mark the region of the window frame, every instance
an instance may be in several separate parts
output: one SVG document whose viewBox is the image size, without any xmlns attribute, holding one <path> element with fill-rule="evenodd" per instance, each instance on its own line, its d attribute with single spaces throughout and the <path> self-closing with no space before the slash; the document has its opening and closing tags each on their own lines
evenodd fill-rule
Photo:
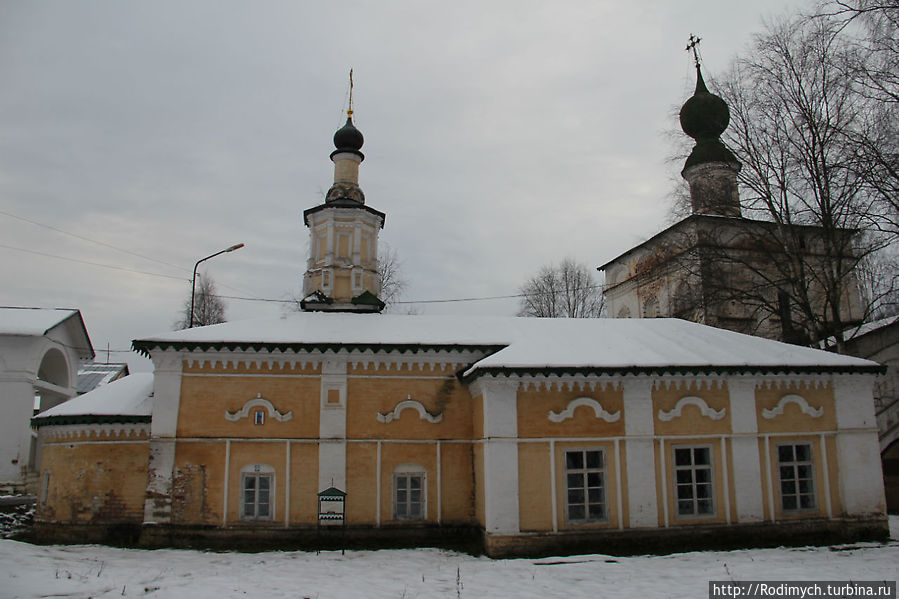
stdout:
<svg viewBox="0 0 899 599">
<path fill-rule="evenodd" d="M 775 444 L 776 466 L 777 471 L 779 506 L 782 514 L 796 514 L 815 513 L 819 511 L 818 492 L 816 483 L 815 462 L 815 444 L 811 441 L 797 441 L 795 442 L 780 442 Z M 788 462 L 782 462 L 780 452 L 783 447 L 791 447 L 793 459 Z M 808 448 L 808 460 L 798 460 L 796 450 L 797 446 L 804 446 Z M 796 508 L 786 508 L 785 501 L 786 496 L 793 496 L 796 501 Z M 799 487 L 801 480 L 808 480 L 811 492 L 802 493 Z M 793 482 L 795 486 L 795 492 L 788 494 L 784 494 L 784 483 Z M 790 480 L 784 480 L 782 468 L 791 468 L 794 477 Z M 799 477 L 799 470 L 800 466 L 808 466 L 808 477 L 804 479 Z M 810 496 L 812 505 L 807 507 L 801 507 L 801 500 L 802 496 Z"/>
<path fill-rule="evenodd" d="M 271 522 L 275 520 L 276 479 L 274 469 L 268 465 L 260 464 L 252 464 L 241 469 L 239 496 L 239 520 L 245 522 Z M 259 503 L 260 486 L 259 481 L 264 478 L 268 480 L 268 515 L 259 516 L 259 506 L 264 504 Z M 252 504 L 254 507 L 252 516 L 247 514 L 247 479 L 255 479 L 253 490 L 254 496 Z"/>
<path fill-rule="evenodd" d="M 608 493 L 607 460 L 606 447 L 588 446 L 590 447 L 565 447 L 562 451 L 562 456 L 564 483 L 564 507 L 565 523 L 573 525 L 604 524 L 610 522 L 610 506 Z M 583 505 L 584 511 L 584 518 L 571 517 L 570 493 L 573 489 L 570 485 L 570 476 L 581 475 L 582 486 L 574 488 L 574 490 L 583 490 L 584 496 L 584 503 L 576 503 L 573 505 Z M 582 453 L 582 468 L 568 468 L 568 453 Z M 587 452 L 597 452 L 600 456 L 600 467 L 588 467 Z M 590 504 L 600 504 L 603 514 L 599 517 L 590 517 Z M 589 502 L 589 489 L 600 489 L 600 502 Z M 600 485 L 591 487 L 588 480 L 591 473 L 600 475 Z"/>
<path fill-rule="evenodd" d="M 718 504 L 716 496 L 715 465 L 715 446 L 708 443 L 680 443 L 671 445 L 671 460 L 673 513 L 676 519 L 683 520 L 715 519 L 718 514 Z M 710 505 L 710 510 L 705 513 L 699 511 L 699 502 L 707 498 L 699 498 L 698 487 L 706 484 L 709 488 L 708 500 Z M 690 465 L 678 465 L 677 456 L 678 450 L 690 450 Z M 697 464 L 695 451 L 701 449 L 707 450 L 709 459 L 708 464 Z M 685 484 L 678 482 L 678 471 L 691 472 L 690 482 Z M 691 501 L 693 509 L 691 513 L 681 513 L 680 506 L 681 501 Z M 696 474 L 700 469 L 709 471 L 708 481 L 698 481 Z M 679 493 L 679 489 L 688 486 L 691 490 L 691 497 L 687 499 L 682 499 Z"/>
<path fill-rule="evenodd" d="M 426 469 L 416 464 L 403 464 L 394 469 L 392 480 L 392 512 L 393 520 L 400 521 L 415 522 L 427 520 L 427 474 Z M 418 515 L 411 515 L 409 507 L 417 503 L 420 507 Z M 416 490 L 420 492 L 420 500 L 416 502 L 412 501 L 411 494 Z M 412 478 L 420 478 L 418 489 L 413 489 L 411 483 Z M 402 490 L 399 486 L 398 482 L 401 478 L 408 481 Z M 405 505 L 405 513 L 401 515 L 398 510 L 400 505 Z M 405 492 L 405 500 L 400 502 L 400 491 Z"/>
</svg>

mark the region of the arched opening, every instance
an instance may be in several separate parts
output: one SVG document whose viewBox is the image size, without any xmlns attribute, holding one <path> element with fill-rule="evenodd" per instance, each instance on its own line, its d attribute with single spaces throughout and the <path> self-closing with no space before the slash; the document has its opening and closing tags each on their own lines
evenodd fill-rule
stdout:
<svg viewBox="0 0 899 599">
<path fill-rule="evenodd" d="M 68 363 L 64 354 L 58 348 L 52 348 L 45 353 L 38 370 L 37 378 L 42 381 L 64 388 L 69 388 L 69 370 Z"/>
</svg>

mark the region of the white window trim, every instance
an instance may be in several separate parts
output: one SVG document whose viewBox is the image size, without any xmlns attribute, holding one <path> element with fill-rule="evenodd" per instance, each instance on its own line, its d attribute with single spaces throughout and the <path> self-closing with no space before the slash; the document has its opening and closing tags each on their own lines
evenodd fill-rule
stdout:
<svg viewBox="0 0 899 599">
<path fill-rule="evenodd" d="M 679 520 L 691 520 L 714 519 L 718 514 L 718 507 L 716 499 L 715 460 L 716 459 L 714 446 L 710 444 L 689 444 L 672 444 L 671 451 L 672 484 L 673 510 L 674 517 Z M 691 514 L 681 514 L 679 508 L 678 486 L 677 475 L 678 470 L 689 469 L 695 473 L 696 465 L 692 463 L 689 468 L 677 466 L 676 453 L 677 449 L 707 449 L 709 453 L 709 462 L 708 467 L 710 474 L 711 491 L 710 495 L 711 509 L 710 513 L 695 513 L 698 503 L 698 498 L 695 493 L 696 482 L 694 474 L 692 486 L 694 491 L 693 503 L 695 512 Z M 691 462 L 695 459 L 691 450 Z"/>
<path fill-rule="evenodd" d="M 573 525 L 587 525 L 608 523 L 610 516 L 610 508 L 607 465 L 607 453 L 604 447 L 590 446 L 592 447 L 566 447 L 562 449 L 563 469 L 564 509 L 565 523 Z M 585 514 L 584 519 L 570 519 L 569 504 L 569 495 L 568 478 L 569 470 L 567 466 L 567 452 L 592 452 L 597 450 L 601 455 L 602 467 L 598 469 L 602 476 L 603 518 L 589 518 L 589 505 L 586 495 L 584 504 Z M 586 455 L 585 454 L 584 468 L 577 471 L 586 473 L 597 470 L 586 468 Z M 588 488 L 584 487 L 585 495 Z"/>
<path fill-rule="evenodd" d="M 418 522 L 427 520 L 427 470 L 418 464 L 406 463 L 398 466 L 394 469 L 392 479 L 392 512 L 393 520 L 400 521 Z M 401 476 L 417 476 L 421 476 L 421 515 L 418 517 L 404 516 L 400 517 L 397 513 L 397 479 Z"/>
<path fill-rule="evenodd" d="M 815 513 L 819 511 L 818 486 L 816 481 L 815 462 L 815 444 L 811 441 L 797 441 L 795 442 L 784 442 L 775 444 L 775 454 L 777 458 L 776 464 L 777 480 L 777 491 L 781 512 L 785 514 Z M 784 505 L 784 499 L 782 487 L 783 483 L 780 470 L 782 463 L 780 460 L 780 447 L 794 447 L 794 461 L 789 463 L 793 468 L 794 475 L 795 474 L 797 465 L 807 464 L 810 469 L 811 497 L 813 502 L 813 506 L 804 508 L 800 506 L 800 495 L 798 487 L 798 477 L 795 481 L 797 486 L 795 495 L 797 499 L 797 508 L 788 509 Z M 806 445 L 809 449 L 809 460 L 801 462 L 795 459 L 795 446 Z"/>
<path fill-rule="evenodd" d="M 276 517 L 276 478 L 274 468 L 267 464 L 249 464 L 241 468 L 239 480 L 239 520 L 246 522 L 267 522 L 274 521 Z M 270 477 L 269 500 L 269 515 L 265 517 L 249 517 L 245 515 L 245 479 L 247 475 L 266 475 Z M 257 487 L 257 496 L 258 494 L 258 485 Z"/>
</svg>

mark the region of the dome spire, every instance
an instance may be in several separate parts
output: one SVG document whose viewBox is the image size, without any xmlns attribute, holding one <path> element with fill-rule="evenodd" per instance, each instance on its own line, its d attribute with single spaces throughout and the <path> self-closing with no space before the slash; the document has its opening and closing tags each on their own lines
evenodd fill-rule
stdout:
<svg viewBox="0 0 899 599">
<path fill-rule="evenodd" d="M 685 50 L 692 53 L 696 72 L 696 85 L 694 93 L 682 106 L 679 117 L 682 130 L 697 142 L 686 161 L 681 174 L 690 183 L 693 213 L 716 214 L 730 216 L 740 216 L 740 210 L 737 192 L 736 174 L 741 168 L 739 161 L 720 139 L 729 124 L 730 114 L 728 105 L 722 98 L 709 91 L 702 76 L 698 47 L 701 38 L 691 34 Z"/>
</svg>

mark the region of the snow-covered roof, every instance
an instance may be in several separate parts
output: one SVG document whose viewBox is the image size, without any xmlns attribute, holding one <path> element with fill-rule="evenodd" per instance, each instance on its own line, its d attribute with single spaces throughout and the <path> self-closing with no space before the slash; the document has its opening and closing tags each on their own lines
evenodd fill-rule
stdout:
<svg viewBox="0 0 899 599">
<path fill-rule="evenodd" d="M 56 309 L 21 307 L 0 307 L 0 335 L 23 336 L 44 336 L 59 325 L 67 324 L 77 346 L 80 358 L 89 359 L 94 357 L 93 349 L 79 309 Z"/>
<path fill-rule="evenodd" d="M 148 354 L 156 349 L 242 351 L 264 349 L 274 350 L 337 349 L 339 345 L 349 349 L 411 349 L 415 347 L 470 347 L 487 349 L 486 355 L 465 373 L 470 375 L 484 369 L 653 369 L 677 367 L 689 369 L 734 369 L 875 370 L 880 367 L 874 362 L 750 336 L 676 319 L 543 319 L 539 318 L 320 313 L 299 312 L 272 319 L 249 320 L 178 331 L 136 340 L 133 347 Z"/>
<path fill-rule="evenodd" d="M 35 416 L 32 420 L 33 425 L 37 427 L 45 425 L 90 422 L 136 422 L 149 421 L 151 413 L 153 392 L 153 373 L 141 373 L 128 375 L 71 400 L 65 402 Z"/>
<path fill-rule="evenodd" d="M 78 314 L 78 310 L 70 309 L 53 309 L 18 307 L 0 307 L 0 334 L 15 335 L 41 336 L 70 317 Z"/>
<path fill-rule="evenodd" d="M 847 341 L 865 335 L 890 325 L 899 321 L 899 315 L 895 315 L 867 323 L 864 323 L 845 332 L 844 337 Z"/>
</svg>

